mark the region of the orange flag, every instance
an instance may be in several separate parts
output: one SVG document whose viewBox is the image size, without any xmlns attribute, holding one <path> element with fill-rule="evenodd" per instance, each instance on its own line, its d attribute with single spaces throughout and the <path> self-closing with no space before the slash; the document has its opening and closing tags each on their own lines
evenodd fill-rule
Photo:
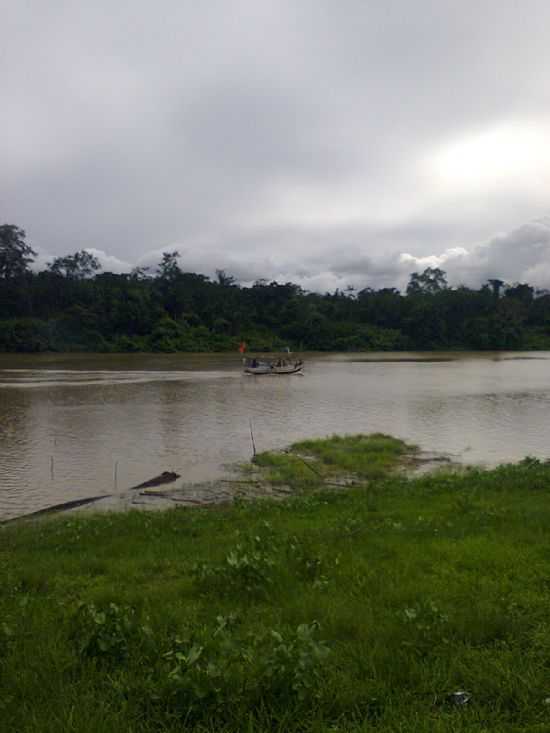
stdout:
<svg viewBox="0 0 550 733">
<path fill-rule="evenodd" d="M 247 345 L 244 341 L 240 343 L 238 351 L 242 354 L 246 351 Z"/>
</svg>

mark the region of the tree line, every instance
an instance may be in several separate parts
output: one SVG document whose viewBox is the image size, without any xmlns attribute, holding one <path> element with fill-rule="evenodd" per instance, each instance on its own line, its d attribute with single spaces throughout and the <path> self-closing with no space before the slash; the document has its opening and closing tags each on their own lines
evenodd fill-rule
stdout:
<svg viewBox="0 0 550 733">
<path fill-rule="evenodd" d="M 435 267 L 411 275 L 405 294 L 394 288 L 352 290 L 321 294 L 304 291 L 298 284 L 259 280 L 250 287 L 241 287 L 232 276 L 219 269 L 214 279 L 180 269 L 178 251 L 165 252 L 157 269 L 137 268 L 125 275 L 102 271 L 96 256 L 84 250 L 52 260 L 42 272 L 31 271 L 36 255 L 21 228 L 8 224 L 0 226 L 0 351 L 17 352 L 66 351 L 133 352 L 232 351 L 244 340 L 250 351 L 275 351 L 287 346 L 297 350 L 513 349 L 550 349 L 550 293 L 523 283 L 509 284 L 495 277 L 479 288 L 449 287 L 445 272 Z"/>
</svg>

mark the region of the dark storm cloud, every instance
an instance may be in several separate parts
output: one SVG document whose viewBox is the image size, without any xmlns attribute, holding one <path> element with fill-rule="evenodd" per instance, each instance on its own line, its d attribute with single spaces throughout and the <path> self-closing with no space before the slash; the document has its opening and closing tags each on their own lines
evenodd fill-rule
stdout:
<svg viewBox="0 0 550 733">
<path fill-rule="evenodd" d="M 550 44 L 550 5 L 538 0 L 521 7 L 509 0 L 458 3 L 390 1 L 378 4 L 352 0 L 337 4 L 323 0 L 280 1 L 136 2 L 77 4 L 63 1 L 19 3 L 14 0 L 4 8 L 0 77 L 5 114 L 0 118 L 0 219 L 22 225 L 45 258 L 86 247 L 96 249 L 110 270 L 155 260 L 161 250 L 179 249 L 185 268 L 208 272 L 224 267 L 246 283 L 260 277 L 298 280 L 310 288 L 401 284 L 411 267 L 437 261 L 472 283 L 502 264 L 487 254 L 506 246 L 507 263 L 550 285 L 547 247 L 535 245 L 522 224 L 547 213 L 550 184 L 550 88 L 545 82 Z M 512 234 L 486 246 L 499 230 Z"/>
</svg>

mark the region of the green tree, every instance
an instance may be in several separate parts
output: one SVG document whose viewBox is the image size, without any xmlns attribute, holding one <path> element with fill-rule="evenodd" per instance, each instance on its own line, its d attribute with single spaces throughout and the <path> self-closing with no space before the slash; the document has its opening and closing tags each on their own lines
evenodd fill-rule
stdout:
<svg viewBox="0 0 550 733">
<path fill-rule="evenodd" d="M 130 277 L 133 280 L 138 281 L 142 281 L 150 279 L 152 275 L 149 267 L 142 267 L 136 266 L 131 270 Z"/>
<path fill-rule="evenodd" d="M 525 283 L 518 283 L 507 288 L 505 292 L 505 298 L 512 298 L 522 303 L 529 308 L 534 298 L 534 288 Z"/>
<path fill-rule="evenodd" d="M 446 278 L 446 273 L 439 268 L 434 268 L 428 267 L 421 274 L 417 273 L 412 273 L 407 288 L 407 295 L 433 295 L 447 289 L 448 286 Z"/>
<path fill-rule="evenodd" d="M 6 280 L 14 280 L 19 278 L 29 271 L 29 264 L 33 262 L 37 253 L 25 242 L 26 234 L 24 230 L 14 225 L 5 224 L 0 226 L 0 277 Z"/>
<path fill-rule="evenodd" d="M 182 273 L 181 269 L 178 263 L 178 260 L 180 256 L 179 252 L 176 250 L 172 252 L 163 252 L 161 261 L 158 268 L 158 274 L 161 280 L 172 282 L 176 280 Z"/>
<path fill-rule="evenodd" d="M 71 255 L 55 258 L 48 266 L 49 271 L 56 275 L 62 276 L 68 279 L 75 280 L 80 280 L 91 277 L 101 269 L 100 261 L 93 255 L 84 249 Z"/>
<path fill-rule="evenodd" d="M 494 278 L 487 281 L 491 288 L 493 293 L 494 298 L 497 299 L 500 297 L 500 292 L 505 283 L 501 280 L 497 278 Z"/>
<path fill-rule="evenodd" d="M 217 280 L 218 284 L 224 287 L 230 287 L 236 285 L 236 279 L 232 276 L 227 274 L 225 270 L 221 269 L 217 269 L 216 272 Z"/>
</svg>

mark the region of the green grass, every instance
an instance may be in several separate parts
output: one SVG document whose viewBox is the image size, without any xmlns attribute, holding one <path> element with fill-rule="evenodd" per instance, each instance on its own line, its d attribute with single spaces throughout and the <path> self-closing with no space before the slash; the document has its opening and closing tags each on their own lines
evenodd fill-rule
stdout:
<svg viewBox="0 0 550 733">
<path fill-rule="evenodd" d="M 412 458 L 416 452 L 416 447 L 407 445 L 401 440 L 383 434 L 334 436 L 330 438 L 297 442 L 284 452 L 266 452 L 256 455 L 254 463 L 265 470 L 265 476 L 269 482 L 287 484 L 297 488 L 318 488 L 323 482 L 336 476 L 345 475 L 364 481 L 383 478 L 391 473 L 407 458 Z"/>
<path fill-rule="evenodd" d="M 74 513 L 36 522 L 21 522 L 0 528 L 0 729 L 19 733 L 196 731 L 368 731 L 414 733 L 542 732 L 550 730 L 550 574 L 550 466 L 532 459 L 491 471 L 436 474 L 413 479 L 389 471 L 363 488 L 309 491 L 285 501 L 251 501 L 214 509 L 178 509 L 162 513 L 92 515 Z M 320 463 L 359 473 L 361 442 L 394 455 L 393 469 L 407 451 L 388 438 L 358 438 L 354 441 L 307 442 L 292 448 Z M 471 693 L 470 704 L 456 707 L 448 696 L 459 689 Z"/>
</svg>

